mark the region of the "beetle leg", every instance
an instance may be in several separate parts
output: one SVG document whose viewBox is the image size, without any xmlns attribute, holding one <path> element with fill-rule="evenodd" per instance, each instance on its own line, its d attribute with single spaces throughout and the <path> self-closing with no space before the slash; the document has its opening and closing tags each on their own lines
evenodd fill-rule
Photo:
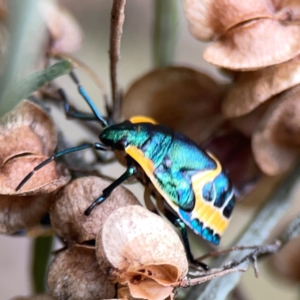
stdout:
<svg viewBox="0 0 300 300">
<path fill-rule="evenodd" d="M 79 81 L 79 80 L 73 71 L 71 71 L 70 74 L 70 76 L 73 81 L 77 86 L 79 94 L 82 96 L 91 109 L 96 119 L 97 119 L 101 122 L 104 127 L 106 127 L 108 126 L 108 122 L 104 119 L 94 103 Z"/>
<path fill-rule="evenodd" d="M 137 172 L 137 170 L 135 166 L 129 166 L 127 170 L 117 179 L 110 185 L 106 188 L 103 190 L 102 195 L 98 198 L 85 210 L 84 214 L 87 216 L 89 215 L 94 208 L 96 206 L 100 204 L 105 200 L 106 200 L 113 190 L 120 185 L 130 177 L 136 174 Z"/>
<path fill-rule="evenodd" d="M 179 229 L 181 234 L 184 246 L 189 262 L 195 266 L 200 267 L 205 270 L 209 270 L 210 267 L 206 264 L 202 262 L 195 260 L 191 252 L 190 246 L 188 238 L 187 230 L 186 225 L 181 219 L 177 217 L 169 211 L 165 209 L 165 215 L 172 224 Z"/>
<path fill-rule="evenodd" d="M 98 119 L 94 114 L 90 113 L 81 112 L 75 109 L 71 106 L 70 105 L 66 94 L 64 90 L 63 89 L 59 89 L 58 92 L 62 98 L 64 103 L 64 109 L 66 116 L 71 118 L 78 119 L 96 121 L 98 121 Z"/>
<path fill-rule="evenodd" d="M 30 173 L 26 175 L 22 181 L 19 184 L 16 189 L 16 191 L 20 190 L 25 183 L 32 177 L 35 172 L 42 168 L 49 163 L 53 161 L 57 158 L 70 153 L 80 151 L 85 149 L 94 147 L 97 151 L 98 150 L 106 151 L 107 149 L 105 146 L 99 143 L 94 143 L 96 144 L 91 143 L 87 143 L 80 146 L 69 148 L 62 151 L 58 152 L 42 162 L 33 169 Z"/>
</svg>

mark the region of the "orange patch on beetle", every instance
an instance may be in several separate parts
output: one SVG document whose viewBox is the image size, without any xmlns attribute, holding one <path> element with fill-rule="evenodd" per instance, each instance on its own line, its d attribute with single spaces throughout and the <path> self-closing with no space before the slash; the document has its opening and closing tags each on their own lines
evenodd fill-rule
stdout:
<svg viewBox="0 0 300 300">
<path fill-rule="evenodd" d="M 129 121 L 134 124 L 139 123 L 146 123 L 157 124 L 157 122 L 153 119 L 149 117 L 143 116 L 134 116 L 130 118 Z"/>
</svg>

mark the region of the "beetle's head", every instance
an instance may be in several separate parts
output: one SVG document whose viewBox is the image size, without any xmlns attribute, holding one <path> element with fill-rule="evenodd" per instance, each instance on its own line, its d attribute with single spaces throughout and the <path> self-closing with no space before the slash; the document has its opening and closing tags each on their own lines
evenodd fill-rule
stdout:
<svg viewBox="0 0 300 300">
<path fill-rule="evenodd" d="M 101 142 L 108 146 L 112 148 L 112 150 L 116 149 L 117 150 L 124 150 L 124 148 L 128 145 L 133 143 L 136 138 L 138 134 L 138 126 L 128 121 L 126 121 L 119 124 L 116 124 L 108 127 L 103 130 L 98 138 L 102 141 Z"/>
</svg>

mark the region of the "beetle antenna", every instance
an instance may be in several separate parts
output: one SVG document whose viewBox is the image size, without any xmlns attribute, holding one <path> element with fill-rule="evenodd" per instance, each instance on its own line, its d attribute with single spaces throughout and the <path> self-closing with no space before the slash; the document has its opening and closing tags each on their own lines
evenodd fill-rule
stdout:
<svg viewBox="0 0 300 300">
<path fill-rule="evenodd" d="M 99 143 L 87 143 L 80 146 L 69 148 L 62 151 L 58 152 L 42 162 L 34 168 L 31 172 L 27 174 L 24 178 L 19 184 L 16 189 L 16 191 L 20 190 L 25 183 L 34 175 L 34 173 L 59 157 L 70 153 L 80 151 L 89 148 L 95 148 L 96 150 L 105 151 L 107 150 L 106 146 Z"/>
<path fill-rule="evenodd" d="M 86 91 L 81 84 L 78 78 L 72 70 L 70 73 L 70 76 L 73 81 L 77 86 L 79 94 L 81 95 L 90 107 L 96 118 L 100 121 L 103 126 L 104 127 L 108 127 L 108 123 L 107 122 L 102 116 L 95 104 L 90 97 Z"/>
</svg>

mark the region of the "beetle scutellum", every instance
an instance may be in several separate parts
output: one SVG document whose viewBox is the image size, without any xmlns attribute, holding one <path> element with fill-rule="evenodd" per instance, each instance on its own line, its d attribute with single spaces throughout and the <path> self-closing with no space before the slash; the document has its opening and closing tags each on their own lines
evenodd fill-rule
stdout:
<svg viewBox="0 0 300 300">
<path fill-rule="evenodd" d="M 16 189 L 19 190 L 32 175 L 36 171 L 55 159 L 63 155 L 88 148 L 104 151 L 111 150 L 121 150 L 125 152 L 127 160 L 127 171 L 104 190 L 102 195 L 97 199 L 86 209 L 85 214 L 89 215 L 95 207 L 107 199 L 112 191 L 130 177 L 138 175 L 142 170 L 160 196 L 166 201 L 168 205 L 179 217 L 175 218 L 172 214 L 167 216 L 173 223 L 180 227 L 187 253 L 188 258 L 193 261 L 187 238 L 185 224 L 191 228 L 194 232 L 213 244 L 219 244 L 221 237 L 228 225 L 235 202 L 234 191 L 227 174 L 223 170 L 218 160 L 203 150 L 189 138 L 163 125 L 157 124 L 148 117 L 134 117 L 127 121 L 109 126 L 107 121 L 102 117 L 95 105 L 79 82 L 75 75 L 71 72 L 71 77 L 77 85 L 80 93 L 93 111 L 93 115 L 83 113 L 76 111 L 71 112 L 65 94 L 60 91 L 65 101 L 65 111 L 68 116 L 85 119 L 100 121 L 105 129 L 98 135 L 101 143 L 87 144 L 65 150 L 57 153 L 39 165 L 23 179 Z"/>
</svg>

